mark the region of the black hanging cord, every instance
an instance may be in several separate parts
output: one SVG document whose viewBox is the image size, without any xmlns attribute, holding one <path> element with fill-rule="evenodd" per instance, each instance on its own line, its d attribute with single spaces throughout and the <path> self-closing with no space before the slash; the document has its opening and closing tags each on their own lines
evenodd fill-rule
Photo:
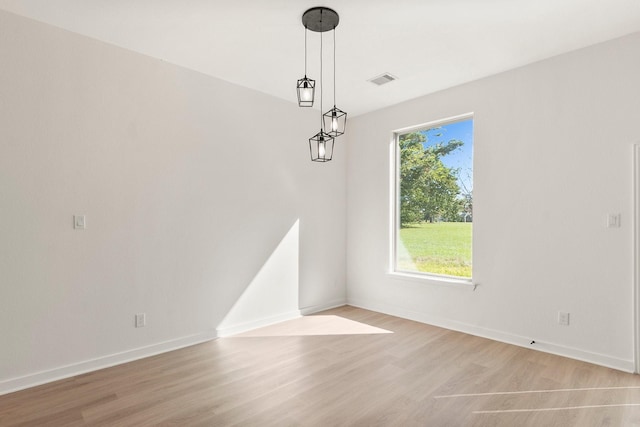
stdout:
<svg viewBox="0 0 640 427">
<path fill-rule="evenodd" d="M 305 44 L 304 53 L 305 51 L 304 58 L 304 73 L 306 79 L 307 63 L 307 28 L 305 25 Z"/>
<path fill-rule="evenodd" d="M 325 130 L 324 129 L 323 124 L 324 124 L 323 115 L 323 66 L 322 68 L 323 51 L 322 46 L 323 32 L 320 32 L 320 109 L 321 131 Z M 322 9 L 320 12 L 320 27 L 322 27 Z"/>
<path fill-rule="evenodd" d="M 334 103 L 334 109 L 336 105 L 336 52 L 336 44 L 335 37 L 336 27 L 334 27 L 333 32 L 333 81 L 334 85 L 333 90 L 334 99 L 333 97 Z"/>
</svg>

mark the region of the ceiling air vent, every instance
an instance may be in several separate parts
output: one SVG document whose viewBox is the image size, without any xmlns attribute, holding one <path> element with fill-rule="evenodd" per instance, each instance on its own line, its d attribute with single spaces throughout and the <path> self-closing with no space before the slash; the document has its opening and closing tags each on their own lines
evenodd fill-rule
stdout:
<svg viewBox="0 0 640 427">
<path fill-rule="evenodd" d="M 381 75 L 368 80 L 369 81 L 379 86 L 388 83 L 392 81 L 397 80 L 397 78 L 388 73 L 385 73 Z"/>
</svg>

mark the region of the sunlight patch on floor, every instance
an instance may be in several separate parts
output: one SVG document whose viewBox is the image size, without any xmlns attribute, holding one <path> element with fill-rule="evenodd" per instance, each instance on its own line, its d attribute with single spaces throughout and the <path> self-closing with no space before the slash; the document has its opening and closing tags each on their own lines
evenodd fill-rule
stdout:
<svg viewBox="0 0 640 427">
<path fill-rule="evenodd" d="M 355 321 L 334 315 L 318 315 L 316 316 L 307 316 L 256 329 L 235 335 L 232 337 L 270 337 L 293 336 L 311 336 L 336 335 L 388 334 L 393 332 Z"/>
<path fill-rule="evenodd" d="M 530 408 L 521 409 L 490 410 L 473 411 L 473 414 L 493 414 L 512 413 L 535 412 L 565 411 L 568 410 L 591 409 L 607 408 L 626 407 L 636 407 L 640 406 L 640 403 L 626 403 L 622 404 L 612 404 L 594 405 L 572 406 L 561 407 L 543 408 L 537 408 L 529 409 Z"/>
<path fill-rule="evenodd" d="M 521 394 L 542 393 L 560 393 L 584 391 L 617 390 L 621 390 L 640 389 L 640 386 L 620 386 L 618 387 L 601 387 L 579 388 L 556 389 L 536 390 L 506 391 L 476 393 L 455 394 L 434 396 L 435 399 L 453 398 L 462 397 L 475 397 L 484 396 L 507 395 Z"/>
<path fill-rule="evenodd" d="M 434 399 L 467 398 L 471 397 L 476 398 L 491 396 L 538 394 L 546 394 L 569 393 L 604 391 L 633 390 L 640 389 L 640 386 L 613 386 L 611 387 L 598 387 L 576 388 L 554 389 L 525 390 L 517 391 L 504 391 L 442 395 L 434 396 Z M 532 408 L 512 408 L 508 409 L 476 410 L 471 412 L 476 415 L 489 414 L 502 414 L 536 412 L 549 412 L 579 410 L 610 408 L 640 407 L 640 403 L 606 403 L 603 404 L 579 405 Z"/>
</svg>

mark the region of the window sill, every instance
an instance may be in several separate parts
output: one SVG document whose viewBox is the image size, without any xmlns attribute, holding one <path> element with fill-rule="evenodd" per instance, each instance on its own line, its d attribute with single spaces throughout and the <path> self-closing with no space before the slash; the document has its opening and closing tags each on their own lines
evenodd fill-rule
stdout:
<svg viewBox="0 0 640 427">
<path fill-rule="evenodd" d="M 478 284 L 474 284 L 471 279 L 461 279 L 450 277 L 433 275 L 419 274 L 414 274 L 406 272 L 388 272 L 387 275 L 394 280 L 398 280 L 419 282 L 425 284 L 471 290 L 474 292 Z"/>
</svg>

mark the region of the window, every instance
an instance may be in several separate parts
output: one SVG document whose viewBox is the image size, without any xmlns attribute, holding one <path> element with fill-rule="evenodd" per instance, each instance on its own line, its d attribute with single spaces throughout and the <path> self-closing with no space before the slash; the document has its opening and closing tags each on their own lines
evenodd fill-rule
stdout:
<svg viewBox="0 0 640 427">
<path fill-rule="evenodd" d="M 393 249 L 392 263 L 394 272 L 455 278 L 469 281 L 472 275 L 473 177 L 473 119 L 471 115 L 458 117 L 394 133 L 394 153 L 395 161 L 393 209 L 394 213 L 392 232 Z"/>
</svg>

